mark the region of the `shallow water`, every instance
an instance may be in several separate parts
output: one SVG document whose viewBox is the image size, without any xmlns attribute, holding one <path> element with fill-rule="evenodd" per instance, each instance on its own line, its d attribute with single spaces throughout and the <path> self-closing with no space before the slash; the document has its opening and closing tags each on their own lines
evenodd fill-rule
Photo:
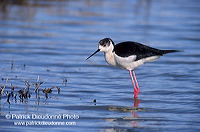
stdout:
<svg viewBox="0 0 200 132">
<path fill-rule="evenodd" d="M 48 131 L 162 131 L 200 131 L 200 115 L 199 106 L 200 82 L 200 63 L 199 59 L 200 55 L 199 48 L 200 18 L 199 14 L 200 8 L 200 1 L 177 0 L 159 1 L 140 0 L 130 1 L 118 0 L 114 2 L 110 1 L 92 1 L 88 0 L 80 1 L 72 1 L 42 1 L 20 5 L 18 4 L 11 4 L 2 9 L 0 23 L 0 86 L 3 88 L 6 83 L 5 93 L 1 96 L 0 123 L 1 121 L 0 131 L 39 131 L 49 127 Z M 133 90 L 128 71 L 109 66 L 104 60 L 103 53 L 99 53 L 93 57 L 86 61 L 85 59 L 97 49 L 98 41 L 105 37 L 110 37 L 117 43 L 123 41 L 136 41 L 156 48 L 182 50 L 183 52 L 174 53 L 161 57 L 158 61 L 151 63 L 147 63 L 135 70 L 141 88 L 141 92 L 138 100 L 134 102 L 133 97 Z M 23 81 L 24 79 L 33 83 L 40 81 L 44 82 L 40 88 L 49 88 L 56 86 L 60 88 L 60 94 L 55 88 L 48 96 L 47 100 L 45 94 L 40 91 L 39 98 L 34 91 L 35 87 L 32 84 L 30 88 L 31 97 L 27 99 L 23 100 L 11 97 L 8 104 L 6 95 L 11 91 L 11 84 L 15 89 L 15 95 L 20 95 L 17 91 L 26 87 Z M 66 122 L 69 124 L 61 125 L 48 125 L 40 124 L 36 121 L 55 122 Z M 41 116 L 48 115 L 60 115 L 62 118 L 50 119 L 41 119 Z M 25 116 L 29 119 L 16 119 L 20 114 Z M 24 122 L 25 124 L 20 126 L 15 124 L 17 122 Z M 38 115 L 40 119 L 34 119 L 33 115 Z M 73 116 L 71 119 L 67 114 Z"/>
</svg>

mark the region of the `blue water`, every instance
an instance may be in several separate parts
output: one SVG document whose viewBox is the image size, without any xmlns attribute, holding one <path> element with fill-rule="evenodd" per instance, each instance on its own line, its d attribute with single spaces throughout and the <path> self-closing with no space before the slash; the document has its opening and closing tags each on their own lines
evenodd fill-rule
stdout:
<svg viewBox="0 0 200 132">
<path fill-rule="evenodd" d="M 143 131 L 200 131 L 200 103 L 200 60 L 200 36 L 200 1 L 194 0 L 159 0 L 125 0 L 108 1 L 104 0 L 98 1 L 87 0 L 81 1 L 42 1 L 29 2 L 22 4 L 5 4 L 5 8 L 1 3 L 0 20 L 0 88 L 5 87 L 3 95 L 1 95 L 0 112 L 0 131 L 53 131 Z M 156 48 L 182 50 L 181 52 L 171 54 L 161 57 L 158 61 L 146 64 L 134 70 L 135 71 L 141 90 L 138 101 L 134 101 L 133 96 L 133 89 L 128 71 L 109 66 L 104 60 L 103 53 L 99 53 L 93 57 L 86 61 L 85 59 L 96 50 L 99 40 L 106 37 L 111 37 L 116 44 L 123 41 L 136 41 Z M 24 79 L 33 83 L 42 82 L 40 89 L 46 89 L 56 86 L 60 88 L 60 94 L 55 87 L 52 92 L 48 94 L 48 100 L 45 95 L 41 90 L 39 96 L 34 92 L 35 86 L 31 84 L 30 89 L 31 98 L 20 100 L 18 91 L 26 87 L 23 81 Z M 62 119 L 33 119 L 32 115 L 60 115 Z M 45 125 L 37 124 L 37 121 L 53 122 L 68 122 L 68 125 Z M 14 93 L 17 97 L 11 97 L 8 104 L 7 96 L 11 91 L 12 85 L 14 88 Z M 26 116 L 30 115 L 30 118 L 15 119 L 19 114 Z M 69 119 L 63 116 L 68 114 L 76 116 L 77 118 Z M 15 122 L 22 122 L 27 123 L 24 125 L 16 125 Z M 31 125 L 32 122 L 36 123 Z"/>
</svg>

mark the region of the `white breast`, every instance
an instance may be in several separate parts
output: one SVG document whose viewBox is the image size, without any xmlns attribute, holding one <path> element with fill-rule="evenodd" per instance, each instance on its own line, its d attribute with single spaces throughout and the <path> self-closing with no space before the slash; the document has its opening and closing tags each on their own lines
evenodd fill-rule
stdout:
<svg viewBox="0 0 200 132">
<path fill-rule="evenodd" d="M 128 57 L 121 57 L 115 54 L 114 57 L 116 62 L 116 66 L 120 67 L 120 68 L 128 70 L 132 70 L 145 63 L 145 62 L 149 62 L 154 61 L 160 57 L 161 56 L 154 56 L 145 58 L 135 61 L 136 59 L 136 55 L 132 55 Z"/>
</svg>

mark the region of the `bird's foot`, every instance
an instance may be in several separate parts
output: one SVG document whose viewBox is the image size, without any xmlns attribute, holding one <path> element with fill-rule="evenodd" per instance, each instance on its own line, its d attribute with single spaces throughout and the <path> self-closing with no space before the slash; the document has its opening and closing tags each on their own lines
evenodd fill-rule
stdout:
<svg viewBox="0 0 200 132">
<path fill-rule="evenodd" d="M 134 88 L 134 98 L 137 99 L 138 97 L 139 92 L 140 94 L 140 88 L 136 85 Z"/>
<path fill-rule="evenodd" d="M 134 100 L 134 104 L 133 108 L 137 108 L 138 107 L 140 103 L 140 99 L 136 98 Z"/>
</svg>

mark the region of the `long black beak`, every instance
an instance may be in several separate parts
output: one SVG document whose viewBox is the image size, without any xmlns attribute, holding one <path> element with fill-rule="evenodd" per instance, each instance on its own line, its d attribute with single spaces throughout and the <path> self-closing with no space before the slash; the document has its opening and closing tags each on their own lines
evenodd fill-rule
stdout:
<svg viewBox="0 0 200 132">
<path fill-rule="evenodd" d="M 101 50 L 99 49 L 97 50 L 91 55 L 85 60 L 87 60 Z"/>
</svg>

